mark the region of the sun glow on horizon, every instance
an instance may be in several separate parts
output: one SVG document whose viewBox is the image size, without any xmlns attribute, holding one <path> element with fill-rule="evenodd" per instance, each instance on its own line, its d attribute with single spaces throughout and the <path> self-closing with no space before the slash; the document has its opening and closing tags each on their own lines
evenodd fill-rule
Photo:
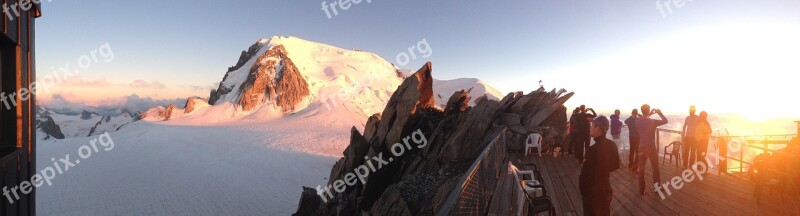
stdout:
<svg viewBox="0 0 800 216">
<path fill-rule="evenodd" d="M 712 114 L 719 113 L 734 113 L 756 123 L 778 118 L 800 118 L 796 105 L 796 82 L 793 78 L 800 70 L 797 60 L 800 56 L 800 25 L 776 21 L 755 22 L 731 21 L 725 23 L 701 26 L 641 43 L 630 48 L 548 73 L 544 79 L 555 85 L 576 92 L 569 104 L 586 104 L 596 108 L 625 110 L 626 114 L 643 103 L 648 103 L 669 112 L 685 112 L 689 105 L 697 105 L 699 110 L 705 110 Z"/>
</svg>

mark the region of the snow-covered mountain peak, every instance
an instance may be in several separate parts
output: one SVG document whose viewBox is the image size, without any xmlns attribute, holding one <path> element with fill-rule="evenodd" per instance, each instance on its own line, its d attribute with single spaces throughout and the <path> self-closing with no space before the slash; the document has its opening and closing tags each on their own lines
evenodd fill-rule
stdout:
<svg viewBox="0 0 800 216">
<path fill-rule="evenodd" d="M 459 79 L 445 80 L 438 80 L 434 79 L 433 86 L 435 97 L 436 105 L 443 106 L 454 92 L 461 90 L 467 90 L 470 95 L 474 98 L 477 98 L 486 95 L 487 99 L 500 100 L 504 95 L 480 79 L 472 78 L 457 78 Z M 471 100 L 469 105 L 475 105 L 476 100 Z"/>
<path fill-rule="evenodd" d="M 292 37 L 278 36 L 259 40 L 242 53 L 237 63 L 228 70 L 218 88 L 212 91 L 208 101 L 210 105 L 233 104 L 243 112 L 253 112 L 262 109 L 273 109 L 269 112 L 279 111 L 288 114 L 299 112 L 315 112 L 315 109 L 324 109 L 328 111 L 339 108 L 349 110 L 346 112 L 363 117 L 369 116 L 385 105 L 394 90 L 401 82 L 401 78 L 397 76 L 397 69 L 383 58 L 373 53 L 345 49 Z"/>
</svg>

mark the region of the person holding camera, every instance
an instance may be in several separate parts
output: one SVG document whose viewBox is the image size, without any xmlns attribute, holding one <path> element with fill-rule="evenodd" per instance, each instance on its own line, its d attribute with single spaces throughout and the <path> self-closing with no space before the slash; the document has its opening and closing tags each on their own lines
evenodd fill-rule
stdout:
<svg viewBox="0 0 800 216">
<path fill-rule="evenodd" d="M 658 144 L 655 137 L 658 127 L 667 124 L 668 120 L 663 114 L 660 109 L 655 109 L 651 110 L 651 108 L 647 103 L 641 106 L 642 117 L 636 120 L 636 126 L 638 130 L 638 134 L 640 139 L 638 153 L 639 151 L 638 159 L 638 169 L 639 193 L 644 196 L 646 194 L 645 187 L 646 189 L 645 180 L 645 165 L 649 160 L 653 171 L 653 183 L 660 184 L 660 174 L 658 162 Z M 655 113 L 662 119 L 658 120 L 650 119 L 650 116 Z"/>
<path fill-rule="evenodd" d="M 578 163 L 583 163 L 585 159 L 584 154 L 585 150 L 588 149 L 591 141 L 590 129 L 591 123 L 597 115 L 595 111 L 591 108 L 587 109 L 585 105 L 580 105 L 580 113 L 576 115 L 576 124 L 575 133 L 573 137 L 574 141 L 573 150 L 575 153 L 576 159 L 580 162 Z M 591 111 L 591 114 L 590 114 L 586 111 Z"/>
</svg>

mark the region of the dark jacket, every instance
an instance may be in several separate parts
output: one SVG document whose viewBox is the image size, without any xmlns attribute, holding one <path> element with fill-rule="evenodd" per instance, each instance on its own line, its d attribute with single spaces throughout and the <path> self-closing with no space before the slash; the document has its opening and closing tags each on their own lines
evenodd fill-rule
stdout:
<svg viewBox="0 0 800 216">
<path fill-rule="evenodd" d="M 597 116 L 595 112 L 591 110 L 589 111 L 593 113 L 592 114 L 586 113 L 580 113 L 575 116 L 575 118 L 577 126 L 574 131 L 577 134 L 584 135 L 588 137 L 590 129 L 591 123 L 596 116 Z"/>
<path fill-rule="evenodd" d="M 632 116 L 631 116 L 624 121 L 625 124 L 628 125 L 629 134 L 629 138 L 633 139 L 637 139 L 639 138 L 638 131 L 636 124 L 638 117 Z"/>
<path fill-rule="evenodd" d="M 597 144 L 590 146 L 586 154 L 586 162 L 583 164 L 579 178 L 579 185 L 580 191 L 585 200 L 588 196 L 595 196 L 602 197 L 611 196 L 612 192 L 610 181 L 610 173 L 620 168 L 620 158 L 618 152 L 617 144 L 604 136 L 602 137 L 595 137 L 595 143 Z"/>
<path fill-rule="evenodd" d="M 700 121 L 697 126 L 699 127 L 696 130 L 696 137 L 703 139 L 707 139 L 711 136 L 712 132 L 712 129 L 709 122 L 706 120 L 700 120 Z"/>
<path fill-rule="evenodd" d="M 620 121 L 620 116 L 618 115 L 611 115 L 610 118 L 611 122 L 610 123 L 610 131 L 612 135 L 620 135 L 623 124 L 624 123 Z"/>
<path fill-rule="evenodd" d="M 575 132 L 577 128 L 577 115 L 579 114 L 575 114 L 573 113 L 570 117 L 569 121 L 570 123 L 569 131 L 571 134 Z"/>
<path fill-rule="evenodd" d="M 655 142 L 655 133 L 657 132 L 657 128 L 668 123 L 667 118 L 663 114 L 659 114 L 661 120 L 657 120 L 646 118 L 640 118 L 636 121 L 636 125 L 638 130 L 638 134 L 640 139 L 639 147 L 639 151 L 653 150 L 653 149 L 657 150 L 657 145 Z"/>
</svg>

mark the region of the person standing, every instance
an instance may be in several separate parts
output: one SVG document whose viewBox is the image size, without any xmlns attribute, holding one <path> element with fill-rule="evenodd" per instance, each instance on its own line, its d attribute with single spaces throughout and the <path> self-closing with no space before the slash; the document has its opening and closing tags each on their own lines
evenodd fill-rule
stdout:
<svg viewBox="0 0 800 216">
<path fill-rule="evenodd" d="M 667 119 L 659 109 L 655 109 L 651 111 L 651 107 L 645 103 L 641 108 L 642 115 L 643 116 L 636 121 L 636 125 L 639 137 L 638 162 L 637 168 L 639 169 L 638 171 L 639 191 L 641 195 L 645 195 L 645 165 L 649 160 L 653 171 L 653 181 L 656 185 L 660 183 L 660 173 L 658 161 L 658 143 L 656 143 L 655 135 L 657 132 L 657 128 L 668 123 Z M 655 120 L 649 118 L 653 113 L 658 114 L 661 120 Z"/>
<path fill-rule="evenodd" d="M 620 168 L 620 160 L 616 143 L 606 138 L 606 135 L 610 127 L 609 121 L 606 117 L 602 116 L 593 120 L 590 130 L 590 135 L 595 139 L 595 144 L 588 148 L 586 155 L 586 163 L 583 164 L 579 178 L 579 187 L 582 198 L 584 211 L 584 215 L 610 215 L 610 204 L 613 198 L 613 192 L 610 181 L 610 173 Z"/>
<path fill-rule="evenodd" d="M 576 107 L 570 117 L 569 122 L 569 131 L 568 129 L 569 134 L 567 137 L 567 145 L 566 150 L 567 154 L 573 154 L 576 145 L 575 132 L 576 125 L 577 123 L 576 118 L 577 116 L 580 112 L 580 108 Z"/>
<path fill-rule="evenodd" d="M 626 119 L 624 123 L 628 126 L 629 134 L 629 146 L 630 150 L 629 155 L 629 161 L 628 166 L 631 172 L 635 173 L 638 172 L 637 163 L 639 144 L 639 139 L 638 130 L 636 126 L 636 122 L 639 118 L 639 114 L 638 109 L 633 109 L 630 117 Z"/>
<path fill-rule="evenodd" d="M 611 123 L 610 123 L 612 139 L 617 140 L 619 140 L 621 136 L 622 126 L 623 128 L 623 123 L 624 122 L 620 121 L 621 117 L 621 111 L 617 109 L 614 114 L 610 117 Z"/>
<path fill-rule="evenodd" d="M 710 137 L 713 131 L 708 120 L 708 112 L 702 111 L 699 116 L 698 121 L 696 132 L 697 136 L 697 150 L 696 157 L 698 162 L 706 163 L 705 157 L 707 153 L 708 145 Z M 708 164 L 705 165 L 708 167 Z"/>
<path fill-rule="evenodd" d="M 690 164 L 694 164 L 696 158 L 695 157 L 697 154 L 697 143 L 698 139 L 696 131 L 698 127 L 699 118 L 696 114 L 696 106 L 690 106 L 690 115 L 686 118 L 683 126 L 681 135 L 683 143 L 681 151 L 683 167 L 685 168 L 689 168 Z"/>
<path fill-rule="evenodd" d="M 576 141 L 574 152 L 576 153 L 576 159 L 581 163 L 585 162 L 584 152 L 589 146 L 591 141 L 590 130 L 591 123 L 596 116 L 596 112 L 590 108 L 587 110 L 585 105 L 580 105 L 580 114 L 576 115 L 576 119 L 575 137 L 573 137 Z M 590 114 L 586 111 L 591 111 L 592 114 Z"/>
</svg>

